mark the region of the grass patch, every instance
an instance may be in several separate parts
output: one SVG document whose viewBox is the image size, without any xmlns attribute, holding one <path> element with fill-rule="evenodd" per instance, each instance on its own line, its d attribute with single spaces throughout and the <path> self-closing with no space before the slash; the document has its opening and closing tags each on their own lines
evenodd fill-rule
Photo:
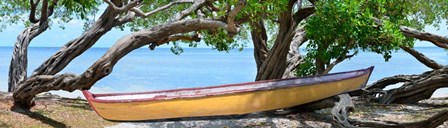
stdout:
<svg viewBox="0 0 448 128">
<path fill-rule="evenodd" d="M 36 100 L 36 106 L 33 107 L 29 113 L 22 114 L 14 112 L 9 110 L 12 105 L 12 99 L 0 99 L 0 128 L 7 127 L 18 127 L 20 128 L 25 127 L 29 128 L 56 127 L 67 127 L 86 128 L 90 128 L 110 126 L 117 124 L 103 119 L 99 116 L 93 111 L 85 100 L 81 99 L 72 99 L 62 98 L 60 99 L 40 99 Z"/>
</svg>

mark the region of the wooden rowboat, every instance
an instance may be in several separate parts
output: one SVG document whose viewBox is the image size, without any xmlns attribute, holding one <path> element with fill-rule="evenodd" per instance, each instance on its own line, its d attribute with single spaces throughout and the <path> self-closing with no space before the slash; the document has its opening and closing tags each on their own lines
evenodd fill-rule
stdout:
<svg viewBox="0 0 448 128">
<path fill-rule="evenodd" d="M 93 94 L 86 90 L 83 93 L 92 108 L 102 117 L 109 120 L 122 121 L 131 121 L 172 118 L 206 116 L 224 115 L 245 114 L 255 112 L 270 110 L 295 106 L 319 100 L 340 94 L 346 92 L 357 90 L 364 87 L 374 67 L 371 67 L 366 69 L 315 76 L 308 77 L 261 81 L 245 83 L 216 86 L 159 91 L 132 93 Z"/>
</svg>

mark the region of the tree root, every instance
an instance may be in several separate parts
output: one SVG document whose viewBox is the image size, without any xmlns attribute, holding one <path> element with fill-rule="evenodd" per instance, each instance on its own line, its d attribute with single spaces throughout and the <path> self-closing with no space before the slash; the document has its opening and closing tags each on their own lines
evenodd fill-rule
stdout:
<svg viewBox="0 0 448 128">
<path fill-rule="evenodd" d="M 332 97 L 318 101 L 306 104 L 293 107 L 281 110 L 281 111 L 276 110 L 274 111 L 268 111 L 268 114 L 272 116 L 275 115 L 285 115 L 295 113 L 302 111 L 311 111 L 316 110 L 333 107 L 331 112 L 336 125 L 337 124 L 340 127 L 356 127 L 352 125 L 351 125 L 348 120 L 348 115 L 350 111 L 354 110 L 354 104 L 351 99 L 350 95 L 345 93 L 346 94 L 341 94 L 337 96 Z"/>
<path fill-rule="evenodd" d="M 356 127 L 349 123 L 348 119 L 348 113 L 353 110 L 354 110 L 354 105 L 351 99 L 350 95 L 346 94 L 341 94 L 337 96 L 340 98 L 338 99 L 340 99 L 338 103 L 336 103 L 331 112 L 333 117 L 333 120 L 336 121 L 338 126 L 347 128 L 348 127 Z"/>
<path fill-rule="evenodd" d="M 376 82 L 367 88 L 370 96 L 376 98 L 378 102 L 382 104 L 397 103 L 416 103 L 421 100 L 430 98 L 432 96 L 433 92 L 440 88 L 448 87 L 448 68 L 443 68 L 441 69 L 429 71 L 419 75 L 399 75 L 382 79 Z M 401 87 L 389 90 L 384 90 L 384 88 L 390 85 L 396 84 L 398 83 L 405 83 Z"/>
</svg>

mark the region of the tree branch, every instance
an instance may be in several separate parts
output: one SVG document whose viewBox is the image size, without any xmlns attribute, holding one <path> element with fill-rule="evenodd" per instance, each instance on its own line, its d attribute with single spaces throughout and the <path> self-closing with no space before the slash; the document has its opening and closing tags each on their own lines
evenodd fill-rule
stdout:
<svg viewBox="0 0 448 128">
<path fill-rule="evenodd" d="M 300 10 L 302 8 L 302 4 L 303 0 L 297 0 L 297 8 Z"/>
<path fill-rule="evenodd" d="M 314 5 L 316 4 L 317 0 L 307 0 Z"/>
<path fill-rule="evenodd" d="M 298 23 L 305 19 L 311 15 L 316 11 L 315 8 L 316 7 L 305 7 L 307 8 L 303 8 L 299 10 L 295 13 L 293 15 L 294 20 Z"/>
<path fill-rule="evenodd" d="M 423 99 L 430 98 L 434 91 L 440 88 L 447 87 L 448 85 L 448 81 L 447 76 L 448 72 L 448 68 L 444 68 L 435 70 L 428 71 L 418 75 L 399 75 L 382 79 L 376 82 L 367 88 L 368 92 L 367 96 L 373 96 L 378 102 L 382 104 L 397 103 L 415 103 Z M 405 82 L 401 87 L 388 90 L 382 90 L 387 86 L 395 84 L 401 82 Z"/>
<path fill-rule="evenodd" d="M 300 46 L 304 44 L 308 39 L 306 37 L 306 30 L 305 32 L 304 28 L 300 28 L 296 31 L 295 35 L 292 40 L 290 46 L 287 58 L 287 66 L 282 78 L 286 78 L 295 77 L 294 73 L 293 71 L 302 63 L 303 58 L 299 50 Z"/>
<path fill-rule="evenodd" d="M 124 16 L 123 16 L 115 21 L 113 26 L 118 26 L 126 23 L 132 21 L 135 17 L 135 13 L 133 12 L 129 12 Z"/>
<path fill-rule="evenodd" d="M 33 72 L 31 77 L 38 75 L 53 75 L 57 73 L 67 66 L 71 61 L 88 49 L 107 32 L 113 28 L 118 23 L 114 19 L 119 15 L 111 8 L 106 8 L 106 9 L 96 22 L 79 37 L 66 43 L 63 47 L 44 62 L 37 68 Z"/>
<path fill-rule="evenodd" d="M 33 0 L 29 0 L 31 8 L 30 9 L 29 21 L 32 23 L 37 23 L 40 21 L 38 20 L 37 20 L 35 16 L 36 10 L 36 8 L 38 4 L 40 1 L 40 0 L 35 1 L 37 2 L 33 2 Z"/>
<path fill-rule="evenodd" d="M 42 24 L 48 20 L 48 0 L 43 0 L 42 7 L 41 6 L 41 11 L 40 24 Z"/>
<path fill-rule="evenodd" d="M 401 46 L 401 48 L 410 54 L 420 62 L 427 66 L 427 67 L 437 70 L 435 69 L 440 69 L 446 67 L 443 65 L 438 63 L 431 59 L 427 57 L 423 54 L 419 52 L 412 48 L 405 46 Z"/>
<path fill-rule="evenodd" d="M 185 41 L 192 41 L 199 42 L 201 39 L 201 35 L 199 34 L 195 34 L 193 35 L 189 35 L 191 36 L 185 35 L 176 35 L 170 36 L 167 38 L 156 43 L 160 44 L 158 45 L 163 44 L 169 42 L 182 40 Z"/>
<path fill-rule="evenodd" d="M 339 57 L 334 61 L 326 66 L 326 67 L 322 74 L 327 74 L 333 69 L 335 65 L 339 64 L 341 62 L 346 59 L 349 59 L 354 56 L 359 52 L 357 51 L 354 53 L 350 55 L 346 55 L 350 52 L 349 51 L 354 43 L 355 43 L 354 40 L 350 40 L 347 44 L 342 55 L 342 56 Z"/>
<path fill-rule="evenodd" d="M 193 3 L 193 1 L 191 0 L 176 0 L 178 1 L 170 2 L 170 3 L 156 9 L 149 12 L 145 13 L 143 11 L 136 7 L 131 8 L 130 11 L 135 12 L 136 16 L 138 16 L 144 18 L 145 18 L 156 13 L 164 10 L 169 8 L 174 5 L 178 4 L 187 3 Z"/>
<path fill-rule="evenodd" d="M 428 41 L 441 48 L 443 48 L 448 49 L 448 38 L 437 35 L 431 33 L 425 32 L 421 32 L 417 30 L 410 28 L 402 26 L 401 28 L 400 26 L 400 30 L 405 36 L 410 37 L 416 38 L 420 40 L 423 40 Z"/>
<path fill-rule="evenodd" d="M 188 41 L 192 41 L 199 42 L 201 39 L 201 35 L 199 34 L 195 34 L 193 35 L 173 35 L 166 38 L 164 38 L 154 43 L 151 43 L 149 47 L 152 50 L 154 50 L 156 46 L 157 46 L 167 43 L 174 41 L 180 41 L 178 40 Z"/>
<path fill-rule="evenodd" d="M 169 21 L 172 22 L 178 21 L 182 19 L 188 15 L 195 11 L 201 7 L 206 3 L 206 0 L 195 0 L 193 4 L 190 8 L 184 10 L 178 13 L 177 14 L 174 18 Z"/>
<path fill-rule="evenodd" d="M 122 7 L 119 7 L 114 4 L 111 0 L 102 0 L 106 3 L 114 10 L 120 13 L 125 12 L 131 9 L 132 8 L 136 7 L 140 2 L 141 4 L 141 0 L 134 0 L 131 2 L 127 4 Z"/>
<path fill-rule="evenodd" d="M 239 13 L 244 6 L 245 6 L 246 2 L 246 0 L 239 0 L 236 6 L 229 12 L 228 13 L 227 18 L 227 22 L 229 29 L 231 33 L 231 34 L 235 34 L 239 31 L 236 23 L 235 22 L 235 18 L 238 13 L 238 11 Z"/>
<path fill-rule="evenodd" d="M 418 79 L 419 76 L 417 75 L 397 75 L 395 76 L 383 78 L 375 82 L 366 88 L 368 90 L 379 89 L 383 89 L 388 86 L 391 85 L 402 82 L 408 82 L 413 80 Z"/>
<path fill-rule="evenodd" d="M 219 11 L 220 9 L 212 4 L 214 3 L 212 2 L 206 2 L 206 6 L 209 8 L 206 8 L 212 12 L 215 11 Z"/>
<path fill-rule="evenodd" d="M 58 0 L 53 0 L 51 5 L 49 6 L 48 11 L 48 15 L 47 16 L 49 17 L 53 14 L 54 10 L 54 8 L 57 4 Z"/>
</svg>

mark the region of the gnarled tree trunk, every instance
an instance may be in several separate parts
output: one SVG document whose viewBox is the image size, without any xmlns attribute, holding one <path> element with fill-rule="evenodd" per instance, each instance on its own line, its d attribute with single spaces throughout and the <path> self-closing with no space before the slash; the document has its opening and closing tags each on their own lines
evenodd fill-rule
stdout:
<svg viewBox="0 0 448 128">
<path fill-rule="evenodd" d="M 48 29 L 48 23 L 44 23 L 40 24 L 39 23 L 35 23 L 29 27 L 24 30 L 24 31 L 18 35 L 16 42 L 14 46 L 14 50 L 12 56 L 9 69 L 8 86 L 8 92 L 12 92 L 16 90 L 16 86 L 27 78 L 27 70 L 28 60 L 27 56 L 28 52 L 28 47 L 32 40 L 34 38 L 43 32 Z"/>
<path fill-rule="evenodd" d="M 257 81 L 261 80 L 278 79 L 285 77 L 292 77 L 294 69 L 300 64 L 301 56 L 298 50 L 299 47 L 307 40 L 305 32 L 303 28 L 299 29 L 297 27 L 300 22 L 308 17 L 315 12 L 315 7 L 300 8 L 296 13 L 292 13 L 293 9 L 293 6 L 296 1 L 290 0 L 287 9 L 280 15 L 278 20 L 279 28 L 273 47 L 267 50 L 267 38 L 263 38 L 266 33 L 267 32 L 263 31 L 264 27 L 261 22 L 252 26 L 256 29 L 251 32 L 252 36 L 252 40 L 254 44 L 255 48 L 254 47 L 255 58 L 257 65 L 257 75 L 255 80 Z"/>
<path fill-rule="evenodd" d="M 266 29 L 262 20 L 258 21 L 255 21 L 257 22 L 251 24 L 253 27 L 251 31 L 251 35 L 254 46 L 254 56 L 257 68 L 257 71 L 261 69 L 260 68 L 262 64 L 265 60 L 267 56 L 268 50 L 267 45 L 267 41 L 268 39 Z"/>
<path fill-rule="evenodd" d="M 82 74 L 80 75 L 71 74 L 51 75 L 38 75 L 24 82 L 20 89 L 14 93 L 15 104 L 27 108 L 32 107 L 32 100 L 34 96 L 42 92 L 53 90 L 60 90 L 73 91 L 79 89 L 89 89 L 98 81 L 111 73 L 115 64 L 123 57 L 130 52 L 145 45 L 146 45 L 164 40 L 164 37 L 168 37 L 173 34 L 184 33 L 195 31 L 206 30 L 212 28 L 227 28 L 227 24 L 219 21 L 199 20 L 186 20 L 153 27 L 152 29 L 139 31 L 126 36 L 117 41 L 117 43 L 111 48 L 97 61 Z"/>
<path fill-rule="evenodd" d="M 28 61 L 27 54 L 29 45 L 34 38 L 49 28 L 48 17 L 53 14 L 54 8 L 57 4 L 57 0 L 53 0 L 50 4 L 47 0 L 43 0 L 41 5 L 40 12 L 40 18 L 36 19 L 37 8 L 40 2 L 41 1 L 34 1 L 30 0 L 30 10 L 29 21 L 33 24 L 28 27 L 20 34 L 19 34 L 15 43 L 11 61 L 10 63 L 10 67 L 8 79 L 8 92 L 12 92 L 16 90 L 19 83 L 25 80 L 27 76 L 27 67 Z"/>
<path fill-rule="evenodd" d="M 41 90 L 58 90 L 56 86 L 51 87 L 46 87 L 45 84 L 57 84 L 63 81 L 70 81 L 64 77 L 70 76 L 73 77 L 73 74 L 67 75 L 60 75 L 52 76 L 59 72 L 64 68 L 75 58 L 84 52 L 92 46 L 98 39 L 112 28 L 125 22 L 131 19 L 121 20 L 116 20 L 116 18 L 119 13 L 112 9 L 108 8 L 104 12 L 96 22 L 84 33 L 79 37 L 69 42 L 34 71 L 30 77 L 26 78 L 26 64 L 11 64 L 11 66 L 20 67 L 25 66 L 24 73 L 25 71 L 25 75 L 23 80 L 10 85 L 11 88 L 15 88 L 13 95 L 16 106 L 20 106 L 24 108 L 30 108 L 33 104 L 32 100 L 34 96 L 42 92 Z M 14 56 L 18 56 L 24 60 L 28 60 L 27 59 L 26 55 L 20 54 L 14 54 Z M 52 82 L 48 83 L 46 79 L 51 79 L 60 79 L 56 83 Z M 27 49 L 29 45 L 23 45 L 18 49 Z M 46 28 L 48 28 L 48 24 L 46 24 Z M 15 70 L 10 70 L 13 72 Z M 74 91 L 70 89 L 68 90 Z"/>
</svg>

